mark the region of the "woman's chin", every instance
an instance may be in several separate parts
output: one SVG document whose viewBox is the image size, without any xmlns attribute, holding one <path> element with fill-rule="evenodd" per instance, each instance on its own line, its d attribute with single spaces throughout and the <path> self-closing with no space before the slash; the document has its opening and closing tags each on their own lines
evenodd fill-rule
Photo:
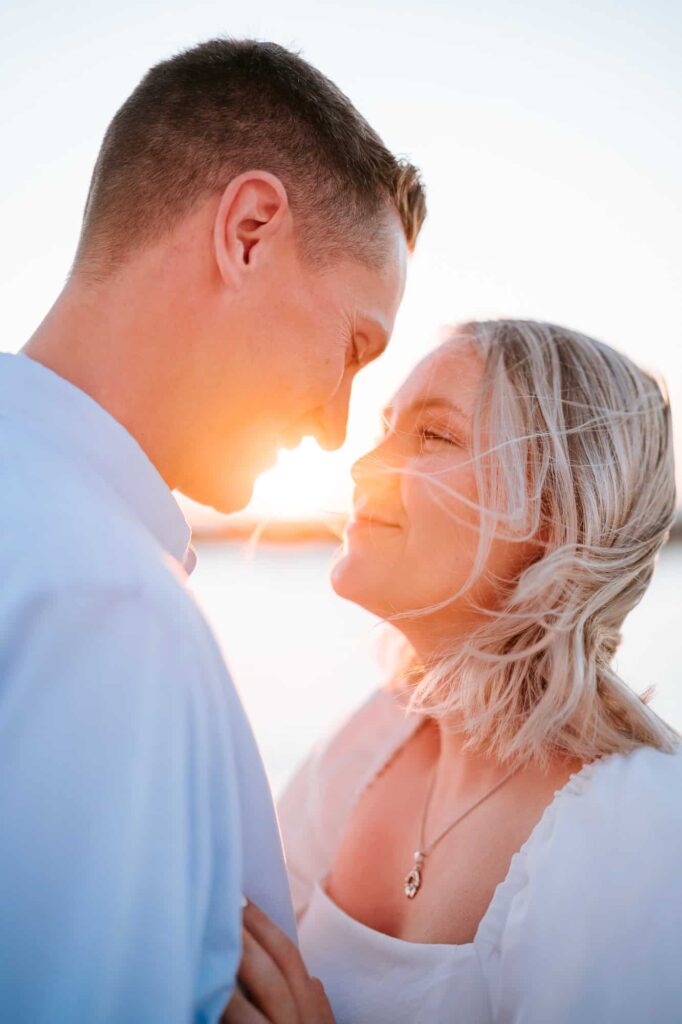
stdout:
<svg viewBox="0 0 682 1024">
<path fill-rule="evenodd" d="M 385 611 L 381 595 L 377 593 L 378 587 L 378 580 L 365 560 L 360 559 L 351 552 L 344 550 L 332 568 L 330 578 L 332 588 L 336 594 L 342 598 L 358 605 L 371 613 L 380 617 L 384 617 Z"/>
<path fill-rule="evenodd" d="M 352 558 L 345 549 L 339 555 L 331 568 L 330 579 L 332 588 L 338 596 L 342 597 L 349 600 L 355 600 L 355 593 L 356 587 L 352 586 L 356 582 L 357 573 L 353 573 L 353 568 L 351 564 Z"/>
</svg>

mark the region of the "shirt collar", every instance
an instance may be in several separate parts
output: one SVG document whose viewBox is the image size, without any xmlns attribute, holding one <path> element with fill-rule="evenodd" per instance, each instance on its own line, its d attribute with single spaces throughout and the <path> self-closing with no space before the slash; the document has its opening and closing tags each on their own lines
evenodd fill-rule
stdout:
<svg viewBox="0 0 682 1024">
<path fill-rule="evenodd" d="M 190 547 L 191 530 L 183 513 L 168 486 L 137 442 L 124 427 L 90 396 L 38 362 L 24 355 L 0 353 L 0 414 L 8 414 L 46 435 L 52 445 L 57 444 L 67 454 L 85 463 L 117 493 L 163 548 L 189 571 L 194 567 L 195 558 Z"/>
</svg>

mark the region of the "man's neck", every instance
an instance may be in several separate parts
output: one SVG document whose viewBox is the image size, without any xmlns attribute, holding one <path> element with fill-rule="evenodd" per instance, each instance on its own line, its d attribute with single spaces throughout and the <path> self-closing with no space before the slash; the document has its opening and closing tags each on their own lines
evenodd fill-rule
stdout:
<svg viewBox="0 0 682 1024">
<path fill-rule="evenodd" d="M 173 438 L 163 421 L 163 409 L 168 406 L 167 390 L 164 386 L 165 367 L 155 364 L 154 356 L 164 327 L 157 317 L 150 317 L 148 308 L 141 309 L 124 287 L 90 288 L 81 286 L 78 282 L 69 282 L 43 321 L 23 349 L 23 353 L 53 371 L 90 396 L 122 425 L 137 441 L 170 487 L 174 487 Z M 165 395 L 163 404 L 157 400 L 160 393 Z"/>
</svg>

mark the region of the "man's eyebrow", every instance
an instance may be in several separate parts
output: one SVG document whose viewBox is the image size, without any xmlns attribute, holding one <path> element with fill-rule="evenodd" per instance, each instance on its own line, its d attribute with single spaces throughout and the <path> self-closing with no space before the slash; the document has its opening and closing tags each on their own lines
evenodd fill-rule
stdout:
<svg viewBox="0 0 682 1024">
<path fill-rule="evenodd" d="M 416 412 L 422 412 L 429 408 L 440 407 L 445 408 L 449 411 L 454 412 L 467 422 L 470 418 L 457 404 L 444 397 L 435 397 L 433 398 L 419 399 L 412 402 L 400 410 L 401 415 L 412 414 Z M 395 411 L 393 405 L 389 403 L 382 411 L 381 415 L 383 420 L 389 420 Z"/>
</svg>

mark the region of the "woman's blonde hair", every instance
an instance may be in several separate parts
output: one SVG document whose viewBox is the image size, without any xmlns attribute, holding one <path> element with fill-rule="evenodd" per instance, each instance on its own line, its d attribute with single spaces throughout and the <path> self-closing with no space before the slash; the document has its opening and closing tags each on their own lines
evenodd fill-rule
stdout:
<svg viewBox="0 0 682 1024">
<path fill-rule="evenodd" d="M 485 610 L 484 625 L 425 666 L 415 666 L 409 709 L 443 719 L 453 716 L 467 732 L 467 744 L 507 761 L 544 760 L 557 751 L 585 760 L 646 745 L 670 752 L 679 736 L 646 705 L 651 692 L 637 696 L 611 667 L 624 618 L 643 596 L 676 513 L 670 408 L 664 389 L 652 376 L 608 346 L 576 332 L 541 322 L 503 320 L 468 323 L 456 329 L 457 338 L 468 339 L 484 360 L 485 368 L 474 419 L 472 457 L 477 477 L 481 522 L 478 555 L 469 582 L 482 570 L 494 536 L 543 539 L 543 551 L 506 592 L 500 608 Z"/>
</svg>

